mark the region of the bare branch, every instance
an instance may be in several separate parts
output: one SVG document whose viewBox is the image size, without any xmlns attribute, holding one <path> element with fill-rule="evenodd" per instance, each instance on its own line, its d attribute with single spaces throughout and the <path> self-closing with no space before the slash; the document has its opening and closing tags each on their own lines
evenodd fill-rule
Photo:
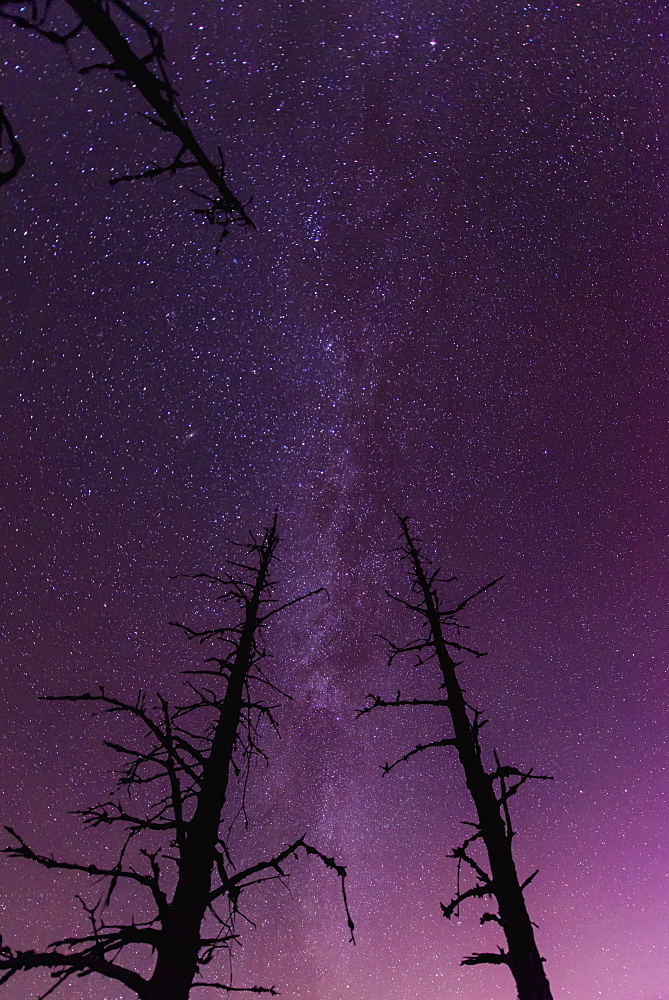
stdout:
<svg viewBox="0 0 669 1000">
<path fill-rule="evenodd" d="M 381 767 L 385 776 L 399 764 L 406 761 L 415 755 L 428 749 L 448 746 L 450 747 L 457 746 L 456 742 L 453 738 L 449 738 L 424 744 L 419 744 L 413 749 L 406 753 L 391 764 L 386 763 Z"/>
<path fill-rule="evenodd" d="M 192 984 L 191 989 L 202 988 L 218 989 L 229 993 L 233 992 L 256 993 L 268 994 L 274 996 L 279 995 L 279 991 L 273 987 L 252 986 L 248 987 L 239 987 L 217 983 L 212 983 L 196 982 Z"/>
<path fill-rule="evenodd" d="M 2 852 L 12 857 L 29 860 L 47 869 L 67 870 L 74 871 L 100 878 L 110 878 L 114 879 L 123 878 L 136 882 L 149 888 L 153 891 L 155 887 L 153 878 L 130 870 L 108 869 L 95 865 L 72 862 L 58 861 L 51 856 L 39 855 L 30 848 L 20 835 L 8 826 L 3 827 L 18 843 L 2 849 Z"/>
<path fill-rule="evenodd" d="M 391 701 L 383 699 L 376 695 L 370 694 L 367 697 L 372 703 L 356 711 L 356 717 L 358 718 L 369 713 L 374 709 L 381 707 L 418 706 L 448 706 L 448 700 L 444 699 L 403 699 L 399 690 L 395 699 Z"/>
<path fill-rule="evenodd" d="M 19 172 L 25 162 L 25 155 L 2 105 L 0 105 L 0 157 L 4 154 L 6 149 L 10 164 L 4 169 L 0 169 L 0 186 L 9 183 Z"/>
<path fill-rule="evenodd" d="M 492 894 L 491 887 L 487 885 L 477 885 L 466 890 L 458 894 L 447 904 L 439 903 L 443 914 L 446 918 L 450 919 L 453 914 L 457 912 L 461 903 L 465 900 L 471 898 L 482 898 Z"/>
<path fill-rule="evenodd" d="M 536 869 L 521 885 L 521 890 L 523 890 L 531 884 L 534 879 L 539 873 L 540 869 Z"/>
<path fill-rule="evenodd" d="M 327 595 L 327 591 L 325 587 L 320 587 L 311 591 L 301 595 L 285 603 L 278 607 L 273 609 L 264 615 L 259 620 L 259 624 L 263 624 L 271 617 L 279 613 L 296 604 L 314 596 L 324 593 Z"/>
<path fill-rule="evenodd" d="M 503 574 L 484 585 L 461 601 L 456 607 L 450 610 L 440 612 L 441 617 L 446 618 L 453 618 L 471 602 L 479 596 L 495 586 L 505 578 Z"/>
<path fill-rule="evenodd" d="M 287 873 L 281 868 L 282 863 L 302 849 L 308 854 L 317 857 L 325 866 L 334 870 L 340 879 L 341 889 L 350 935 L 350 942 L 355 944 L 354 931 L 354 924 L 350 913 L 345 885 L 346 873 L 345 867 L 338 864 L 334 858 L 328 857 L 301 837 L 289 845 L 272 858 L 266 859 L 239 872 L 233 876 L 225 878 L 222 885 L 210 895 L 210 903 L 224 895 L 229 895 L 233 892 L 239 892 L 248 885 L 253 884 L 249 879 L 261 872 L 273 869 L 279 877 L 285 877 Z"/>
<path fill-rule="evenodd" d="M 465 965 L 490 964 L 509 964 L 509 959 L 507 953 L 500 948 L 499 953 L 476 953 L 463 959 L 460 964 Z"/>
<path fill-rule="evenodd" d="M 56 952 L 46 952 L 24 951 L 5 955 L 0 952 L 0 984 L 7 982 L 16 972 L 39 968 L 47 968 L 69 970 L 83 975 L 96 973 L 124 984 L 140 996 L 148 983 L 139 974 L 93 954 L 67 954 Z"/>
</svg>

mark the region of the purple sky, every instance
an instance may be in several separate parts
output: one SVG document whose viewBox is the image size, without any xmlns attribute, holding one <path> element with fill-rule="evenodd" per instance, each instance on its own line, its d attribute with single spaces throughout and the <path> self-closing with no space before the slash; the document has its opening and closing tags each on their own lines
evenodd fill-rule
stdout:
<svg viewBox="0 0 669 1000">
<path fill-rule="evenodd" d="M 204 592 L 168 579 L 176 572 L 221 569 L 228 539 L 265 525 L 278 504 L 284 542 L 280 578 L 287 597 L 323 583 L 331 595 L 288 614 L 271 638 L 277 675 L 295 696 L 282 712 L 283 741 L 267 740 L 273 763 L 254 777 L 251 839 L 237 848 L 251 859 L 304 833 L 347 865 L 359 944 L 349 947 L 336 882 L 307 861 L 294 864 L 290 887 L 252 905 L 258 924 L 236 959 L 236 981 L 270 983 L 295 1000 L 513 1000 L 507 969 L 459 968 L 460 957 L 498 942 L 474 903 L 449 923 L 439 913 L 454 889 L 455 867 L 446 857 L 472 813 L 449 750 L 425 754 L 383 779 L 379 766 L 419 741 L 445 735 L 439 716 L 389 712 L 354 721 L 368 691 L 392 696 L 400 683 L 375 633 L 410 636 L 412 624 L 384 598 L 384 587 L 403 588 L 392 509 L 411 517 L 429 552 L 460 577 L 458 597 L 502 572 L 507 578 L 468 613 L 472 643 L 491 655 L 460 670 L 471 699 L 488 711 L 487 748 L 556 778 L 529 788 L 514 804 L 520 871 L 542 870 L 527 896 L 556 1000 L 669 1000 L 669 825 L 666 650 L 667 187 L 667 5 L 659 2 L 351 2 L 328 4 L 261 1 L 257 4 L 147 3 L 140 8 L 162 30 L 183 106 L 206 148 L 225 150 L 232 189 L 251 204 L 257 231 L 235 232 L 215 255 L 216 234 L 191 214 L 198 203 L 174 178 L 110 188 L 108 177 L 169 157 L 174 147 L 140 118 L 140 98 L 106 75 L 80 76 L 61 49 L 2 23 L 3 100 L 29 160 L 17 180 L 0 191 L 0 224 L 5 246 L 0 322 L 4 473 L 2 816 L 41 848 L 65 856 L 104 857 L 105 843 L 66 814 L 104 794 L 114 760 L 101 747 L 101 729 L 71 707 L 40 703 L 37 696 L 105 685 L 129 696 L 140 686 L 180 698 L 179 668 L 196 664 L 198 654 L 165 625 L 173 617 L 211 621 L 217 610 Z M 80 884 L 14 863 L 4 866 L 0 922 L 6 944 L 28 947 L 73 930 Z M 62 990 L 73 1000 L 116 1000 L 122 990 L 92 981 Z M 429 691 L 430 678 L 406 669 L 402 690 Z M 5 1000 L 26 1000 L 26 983 L 17 979 L 0 992 Z"/>
</svg>

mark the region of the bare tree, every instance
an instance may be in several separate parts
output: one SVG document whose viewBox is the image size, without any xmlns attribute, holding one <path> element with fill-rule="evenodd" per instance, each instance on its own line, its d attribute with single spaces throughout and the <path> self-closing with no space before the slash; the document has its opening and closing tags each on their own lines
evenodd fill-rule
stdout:
<svg viewBox="0 0 669 1000">
<path fill-rule="evenodd" d="M 7 827 L 13 841 L 4 853 L 52 870 L 76 872 L 104 883 L 104 893 L 92 905 L 84 901 L 89 930 L 52 943 L 44 951 L 0 949 L 0 985 L 25 969 L 46 969 L 55 981 L 41 996 L 47 996 L 74 976 L 87 977 L 95 974 L 123 984 L 141 1000 L 187 1000 L 194 988 L 275 994 L 270 986 L 233 986 L 231 981 L 205 978 L 205 967 L 239 940 L 240 897 L 251 887 L 286 876 L 286 863 L 301 852 L 314 856 L 338 875 L 352 942 L 354 929 L 346 898 L 344 868 L 301 837 L 241 870 L 234 866 L 228 844 L 231 804 L 244 811 L 249 769 L 255 757 L 265 754 L 258 743 L 261 728 L 276 727 L 273 701 L 283 694 L 266 673 L 262 631 L 274 616 L 319 590 L 280 604 L 274 599 L 270 568 L 278 542 L 275 520 L 261 538 L 252 537 L 222 577 L 199 574 L 195 576 L 223 589 L 219 599 L 230 609 L 228 624 L 198 630 L 173 622 L 189 639 L 201 643 L 217 642 L 223 649 L 199 669 L 188 671 L 190 699 L 183 707 L 170 707 L 162 696 L 152 709 L 142 693 L 132 702 L 109 696 L 103 688 L 94 694 L 55 696 L 45 700 L 81 702 L 95 706 L 100 712 L 132 719 L 150 740 L 128 745 L 105 741 L 124 761 L 115 793 L 109 799 L 80 812 L 85 824 L 95 828 L 118 827 L 124 832 L 118 860 L 110 866 L 60 860 L 33 850 L 20 834 Z M 124 886 L 153 913 L 148 919 L 117 922 L 108 916 Z M 153 970 L 147 977 L 136 971 L 137 946 L 147 946 L 145 965 Z M 229 792 L 236 782 L 238 799 L 231 800 Z"/>
<path fill-rule="evenodd" d="M 109 60 L 85 66 L 80 72 L 105 71 L 138 90 L 149 107 L 148 120 L 163 132 L 172 135 L 178 142 L 176 155 L 165 165 L 154 163 L 137 174 L 113 178 L 110 183 L 156 177 L 165 174 L 174 175 L 183 170 L 198 169 L 212 188 L 205 193 L 189 189 L 209 205 L 194 210 L 210 223 L 222 226 L 222 237 L 234 223 L 255 227 L 244 206 L 230 189 L 225 179 L 225 163 L 219 146 L 219 162 L 215 163 L 196 138 L 177 99 L 177 93 L 168 76 L 167 63 L 161 34 L 136 10 L 124 0 L 33 0 L 27 4 L 16 0 L 0 0 L 0 17 L 66 48 L 75 38 L 90 36 L 93 50 L 97 41 Z M 0 185 L 10 182 L 25 160 L 21 147 L 4 111 L 0 111 L 0 155 L 3 135 L 5 140 L 5 157 L 10 161 L 7 169 L 0 171 Z M 138 33 L 144 40 L 146 51 L 140 51 L 127 37 Z"/>
<path fill-rule="evenodd" d="M 435 748 L 450 747 L 457 752 L 476 813 L 476 821 L 465 823 L 473 831 L 451 854 L 457 861 L 457 892 L 448 904 L 440 904 L 447 919 L 459 913 L 460 904 L 468 899 L 492 897 L 498 912 L 485 912 L 480 919 L 482 924 L 491 921 L 499 925 L 506 939 L 506 947 L 492 953 L 476 953 L 464 959 L 462 964 L 471 965 L 486 963 L 508 966 L 514 978 L 519 1000 L 553 1000 L 524 897 L 524 891 L 536 876 L 537 871 L 521 882 L 513 859 L 512 844 L 514 834 L 508 801 L 532 778 L 547 780 L 546 776 L 501 764 L 495 750 L 492 770 L 483 763 L 480 733 L 486 722 L 480 711 L 467 703 L 455 669 L 460 665 L 451 654 L 485 655 L 457 641 L 463 627 L 457 618 L 471 601 L 499 582 L 499 578 L 484 586 L 452 607 L 444 608 L 438 585 L 454 582 L 455 578 L 443 580 L 440 573 L 422 553 L 417 539 L 412 536 L 407 519 L 399 517 L 402 539 L 401 558 L 406 561 L 413 597 L 409 601 L 388 592 L 388 596 L 418 617 L 423 628 L 421 635 L 401 645 L 390 641 L 389 665 L 398 657 L 413 656 L 419 665 L 434 664 L 438 669 L 445 697 L 426 698 L 406 698 L 399 692 L 391 701 L 370 693 L 368 704 L 358 712 L 360 716 L 382 707 L 420 706 L 443 707 L 450 715 L 453 736 L 420 744 L 383 768 L 385 774 L 417 754 Z M 463 867 L 473 875 L 476 884 L 461 890 L 460 877 Z M 474 855 L 477 843 L 484 844 L 489 870 Z M 446 638 L 446 629 L 452 629 L 456 638 Z"/>
</svg>

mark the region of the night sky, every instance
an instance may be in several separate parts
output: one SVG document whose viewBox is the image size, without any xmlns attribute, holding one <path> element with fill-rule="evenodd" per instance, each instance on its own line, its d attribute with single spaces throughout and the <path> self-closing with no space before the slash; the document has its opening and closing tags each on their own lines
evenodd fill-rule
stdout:
<svg viewBox="0 0 669 1000">
<path fill-rule="evenodd" d="M 506 968 L 460 968 L 461 957 L 502 943 L 472 902 L 450 923 L 439 912 L 455 890 L 455 865 L 447 857 L 472 814 L 451 750 L 428 752 L 383 778 L 380 767 L 417 743 L 447 735 L 446 719 L 420 709 L 354 717 L 368 695 L 434 691 L 431 670 L 388 668 L 381 634 L 410 638 L 413 621 L 384 597 L 385 586 L 404 593 L 393 510 L 410 517 L 429 554 L 458 576 L 457 598 L 503 572 L 505 581 L 467 610 L 468 640 L 490 655 L 460 669 L 470 699 L 488 712 L 485 748 L 556 779 L 533 784 L 513 803 L 520 873 L 542 870 L 526 895 L 556 1000 L 669 1000 L 669 823 L 666 650 L 666 418 L 669 9 L 658 0 L 404 2 L 261 0 L 257 3 L 144 3 L 140 8 L 162 31 L 182 105 L 205 148 L 225 151 L 230 186 L 249 206 L 258 231 L 236 230 L 217 248 L 218 232 L 193 214 L 198 175 L 109 187 L 108 178 L 170 157 L 175 145 L 141 118 L 142 98 L 106 74 L 77 76 L 87 46 L 72 53 L 2 23 L 3 102 L 28 158 L 24 170 L 0 192 L 3 472 L 2 815 L 39 849 L 88 860 L 111 858 L 104 836 L 81 829 L 69 811 L 97 801 L 109 787 L 115 756 L 100 743 L 111 732 L 73 707 L 39 702 L 39 695 L 86 690 L 100 683 L 128 698 L 140 687 L 182 698 L 180 672 L 202 658 L 167 621 L 217 622 L 215 592 L 171 577 L 178 572 L 221 570 L 229 545 L 280 514 L 279 592 L 287 597 L 323 584 L 330 592 L 289 612 L 268 635 L 276 676 L 295 698 L 281 710 L 282 739 L 266 738 L 272 766 L 258 768 L 251 789 L 251 830 L 234 841 L 240 860 L 274 852 L 302 834 L 346 865 L 358 945 L 350 946 L 335 878 L 310 860 L 291 865 L 290 891 L 273 887 L 246 907 L 258 924 L 235 957 L 235 982 L 274 985 L 293 1000 L 513 1000 L 513 981 Z M 75 894 L 90 884 L 11 862 L 3 866 L 0 929 L 12 947 L 42 945 L 83 925 Z M 127 998 L 124 988 L 93 978 L 62 989 L 71 1000 Z M 34 980 L 15 978 L 2 999 L 27 1000 Z"/>
</svg>

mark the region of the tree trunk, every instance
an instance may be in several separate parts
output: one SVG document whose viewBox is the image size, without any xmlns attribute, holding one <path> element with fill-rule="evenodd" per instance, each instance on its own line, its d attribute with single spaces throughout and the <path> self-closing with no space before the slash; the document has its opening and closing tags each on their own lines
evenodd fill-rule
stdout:
<svg viewBox="0 0 669 1000">
<path fill-rule="evenodd" d="M 210 901 L 212 872 L 215 863 L 221 817 L 225 805 L 231 764 L 243 707 L 245 683 L 253 663 L 253 646 L 262 594 L 266 587 L 268 571 L 275 545 L 270 544 L 264 549 L 251 597 L 247 606 L 244 625 L 230 674 L 209 757 L 204 767 L 195 813 L 188 826 L 183 851 L 180 857 L 178 882 L 164 921 L 155 969 L 142 1000 L 187 1000 L 197 972 L 201 940 L 201 927 Z"/>
<path fill-rule="evenodd" d="M 477 812 L 479 830 L 488 854 L 491 878 L 490 890 L 498 905 L 498 921 L 504 933 L 508 949 L 505 955 L 475 956 L 469 964 L 489 962 L 508 965 L 515 981 L 519 1000 L 552 1000 L 552 995 L 537 945 L 512 853 L 511 841 L 513 834 L 502 813 L 502 804 L 495 793 L 492 778 L 483 765 L 476 722 L 470 719 L 462 688 L 456 675 L 456 664 L 449 652 L 442 628 L 442 621 L 433 581 L 428 580 L 419 552 L 404 523 L 403 525 L 414 577 L 424 600 L 424 615 L 431 629 L 432 641 L 442 675 L 454 731 L 454 743 L 465 774 L 466 782 Z"/>
</svg>

